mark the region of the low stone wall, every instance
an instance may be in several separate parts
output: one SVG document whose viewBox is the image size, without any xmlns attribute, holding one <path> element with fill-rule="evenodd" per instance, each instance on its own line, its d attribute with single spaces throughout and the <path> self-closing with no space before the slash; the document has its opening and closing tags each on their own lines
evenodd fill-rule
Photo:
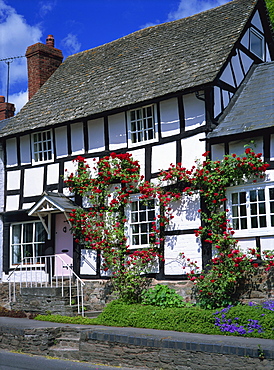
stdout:
<svg viewBox="0 0 274 370">
<path fill-rule="evenodd" d="M 84 280 L 85 284 L 84 291 L 84 303 L 90 310 L 99 311 L 103 309 L 107 303 L 116 298 L 112 291 L 111 280 Z M 253 279 L 245 288 L 245 292 L 241 298 L 244 302 L 252 301 L 257 302 L 274 299 L 274 273 L 273 268 L 270 273 L 265 273 L 263 269 L 259 269 Z M 176 281 L 172 280 L 166 280 L 160 281 L 153 279 L 151 285 L 152 286 L 158 284 L 165 284 L 176 290 L 185 300 L 189 302 L 193 301 L 192 291 L 193 283 L 188 280 L 180 280 Z M 0 305 L 10 309 L 8 299 L 8 283 L 4 282 L 0 283 Z M 19 283 L 16 283 L 16 293 L 17 295 L 20 291 Z"/>
<path fill-rule="evenodd" d="M 92 327 L 91 329 L 84 328 L 52 327 L 29 329 L 11 328 L 0 326 L 0 348 L 7 350 L 15 350 L 33 354 L 49 355 L 57 357 L 115 366 L 129 367 L 135 369 L 141 369 L 196 370 L 222 369 L 233 370 L 257 370 L 274 368 L 274 352 L 273 341 L 255 338 L 248 338 L 217 336 L 212 336 L 141 329 L 127 328 Z M 74 337 L 79 337 L 78 346 L 71 349 L 64 347 L 57 348 L 56 344 L 61 339 L 64 343 L 66 334 L 70 340 Z M 259 344 L 265 357 L 260 360 L 258 350 Z"/>
</svg>

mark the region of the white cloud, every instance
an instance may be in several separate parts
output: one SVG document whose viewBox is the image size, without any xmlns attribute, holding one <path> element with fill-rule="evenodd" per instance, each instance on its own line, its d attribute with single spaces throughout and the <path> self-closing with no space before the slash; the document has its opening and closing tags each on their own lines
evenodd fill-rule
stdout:
<svg viewBox="0 0 274 370">
<path fill-rule="evenodd" d="M 24 56 L 28 46 L 33 44 L 39 42 L 42 35 L 42 32 L 39 25 L 32 26 L 28 25 L 24 17 L 17 13 L 15 9 L 5 3 L 4 0 L 0 0 L 0 59 L 10 58 L 11 57 Z M 27 76 L 26 57 L 23 58 L 13 59 L 10 65 L 10 91 L 16 90 L 12 87 L 22 84 L 24 85 L 23 89 L 26 89 L 27 83 Z M 0 64 L 0 95 L 6 95 L 7 73 L 7 64 L 3 60 Z M 20 90 L 22 90 L 21 86 Z M 11 102 L 10 97 L 9 100 Z"/>
<path fill-rule="evenodd" d="M 81 48 L 81 44 L 78 40 L 76 35 L 71 33 L 69 33 L 61 42 L 61 43 L 67 50 L 68 54 L 73 54 L 79 52 L 80 48 Z"/>
<path fill-rule="evenodd" d="M 181 0 L 179 6 L 177 10 L 169 13 L 168 16 L 168 21 L 171 21 L 190 16 L 201 12 L 210 9 L 224 4 L 232 0 L 203 0 L 205 1 L 198 0 L 194 0 L 190 1 L 186 0 Z"/>
<path fill-rule="evenodd" d="M 46 16 L 48 13 L 52 11 L 56 4 L 56 1 L 46 2 L 42 2 L 42 0 L 39 4 L 40 7 L 39 14 L 42 18 Z"/>
<path fill-rule="evenodd" d="M 187 17 L 201 12 L 210 9 L 224 4 L 232 0 L 191 0 L 193 1 L 185 0 L 180 0 L 177 10 L 170 12 L 165 22 L 167 22 Z M 156 25 L 160 23 L 161 22 L 157 22 L 153 23 L 147 23 L 140 28 L 144 28 Z"/>
<path fill-rule="evenodd" d="M 21 92 L 13 94 L 10 96 L 9 101 L 13 103 L 14 104 L 16 109 L 15 113 L 16 115 L 27 102 L 28 100 L 28 91 L 21 91 Z"/>
</svg>

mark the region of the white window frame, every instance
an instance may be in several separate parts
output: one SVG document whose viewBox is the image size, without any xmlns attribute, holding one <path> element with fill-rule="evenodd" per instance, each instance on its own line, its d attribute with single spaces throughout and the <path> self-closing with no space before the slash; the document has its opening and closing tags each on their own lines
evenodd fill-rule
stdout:
<svg viewBox="0 0 274 370">
<path fill-rule="evenodd" d="M 157 141 L 158 139 L 158 131 L 157 112 L 155 104 L 151 104 L 153 105 L 148 105 L 133 109 L 127 112 L 128 131 L 128 143 L 129 147 L 133 147 L 138 146 Z M 144 116 L 144 110 L 150 109 L 150 107 L 152 112 L 151 116 Z M 132 140 L 134 134 L 141 136 L 141 139 L 136 141 Z M 152 128 L 148 128 L 147 121 L 148 119 L 152 119 Z M 148 132 L 153 131 L 153 138 L 147 138 Z M 142 113 L 139 118 L 136 117 L 138 111 Z M 131 118 L 135 111 L 135 120 Z M 133 129 L 133 125 L 135 122 L 135 129 Z M 138 126 L 139 123 L 139 128 Z"/>
<path fill-rule="evenodd" d="M 240 222 L 240 208 L 238 210 L 238 216 L 236 216 L 236 209 L 232 214 L 232 193 L 246 193 L 246 203 L 241 203 L 243 208 L 242 214 L 242 218 L 246 218 L 247 225 L 247 229 L 241 229 L 241 225 L 239 229 L 232 228 L 235 232 L 234 236 L 239 238 L 243 237 L 260 236 L 269 235 L 274 234 L 274 226 L 271 226 L 271 217 L 272 215 L 272 224 L 274 224 L 274 199 L 270 199 L 270 194 L 269 189 L 274 189 L 274 182 L 266 184 L 260 183 L 248 184 L 229 188 L 226 193 L 227 197 L 228 218 L 230 221 L 231 225 L 233 225 L 233 219 L 238 219 Z M 264 192 L 265 200 L 258 199 L 255 201 L 251 201 L 250 196 L 252 190 L 263 190 Z M 258 217 L 265 217 L 266 223 L 266 227 L 260 227 L 259 222 L 258 223 L 258 227 L 252 227 L 252 223 L 251 218 L 253 217 L 258 219 Z M 259 207 L 258 209 L 260 203 L 264 203 L 264 206 L 262 204 L 262 209 L 265 205 L 265 213 L 259 213 Z M 256 209 L 256 213 L 252 214 L 252 206 Z M 246 208 L 246 217 L 243 213 Z M 240 203 L 237 204 L 240 207 Z M 236 207 L 236 203 L 234 206 Z"/>
<path fill-rule="evenodd" d="M 151 246 L 152 245 L 148 243 L 140 244 L 133 244 L 133 236 L 134 238 L 133 229 L 132 225 L 139 225 L 139 228 L 142 225 L 154 222 L 155 222 L 156 226 L 158 222 L 157 220 L 158 216 L 160 213 L 160 208 L 156 199 L 152 198 L 152 199 L 143 200 L 145 199 L 140 199 L 140 195 L 135 195 L 130 198 L 130 202 L 127 206 L 125 211 L 127 220 L 126 228 L 127 244 L 129 245 L 129 249 L 135 250 L 136 249 L 142 249 L 147 248 Z M 146 214 L 146 219 L 142 221 L 132 222 L 132 216 L 133 212 L 132 210 L 132 206 L 134 202 L 138 202 L 138 206 L 139 208 L 139 204 L 148 201 L 153 201 L 154 203 L 154 216 L 152 220 L 147 219 L 148 214 L 149 210 L 142 210 L 142 212 Z M 155 232 L 152 230 L 146 234 L 147 236 L 148 241 L 149 239 L 149 234 Z M 141 236 L 143 231 L 139 231 L 141 232 L 135 234 Z M 135 211 L 139 214 L 141 212 Z M 140 228 L 138 229 L 141 230 Z"/>
<path fill-rule="evenodd" d="M 251 27 L 250 26 L 249 33 L 249 50 L 255 55 L 259 58 L 264 61 L 265 57 L 265 42 L 264 35 L 257 31 L 255 28 Z M 252 48 L 251 39 L 252 35 L 256 37 L 257 37 L 257 39 L 261 41 L 261 43 L 262 55 L 258 55 L 254 49 Z"/>
<path fill-rule="evenodd" d="M 46 130 L 44 131 L 36 132 L 32 134 L 32 164 L 36 165 L 37 164 L 45 163 L 49 162 L 53 162 L 54 158 L 53 142 L 52 135 L 52 130 Z M 45 134 L 50 136 L 49 138 L 44 138 Z M 40 136 L 40 138 L 37 137 Z"/>
<path fill-rule="evenodd" d="M 31 258 L 28 262 L 33 265 L 39 263 L 40 266 L 41 264 L 41 259 L 38 259 L 40 255 L 36 255 L 36 247 L 37 245 L 41 246 L 45 246 L 46 237 L 44 228 L 41 222 L 39 221 L 30 221 L 28 222 L 24 222 L 14 223 L 10 224 L 10 267 L 13 267 L 18 265 L 24 257 L 31 257 Z M 33 225 L 32 230 L 32 240 L 27 242 L 23 242 L 24 229 L 25 228 L 23 227 L 28 224 L 32 224 Z M 36 224 L 41 224 L 41 228 L 43 231 L 44 236 L 44 240 L 42 241 L 37 241 L 35 240 L 35 236 Z M 14 242 L 13 237 L 13 227 L 15 227 L 16 226 L 20 226 L 20 241 L 16 242 Z M 16 247 L 17 246 L 19 250 L 20 248 L 20 253 L 17 261 L 13 263 L 13 255 L 14 247 Z M 28 247 L 26 246 L 30 246 L 32 250 L 32 256 L 24 256 L 24 247 Z"/>
</svg>

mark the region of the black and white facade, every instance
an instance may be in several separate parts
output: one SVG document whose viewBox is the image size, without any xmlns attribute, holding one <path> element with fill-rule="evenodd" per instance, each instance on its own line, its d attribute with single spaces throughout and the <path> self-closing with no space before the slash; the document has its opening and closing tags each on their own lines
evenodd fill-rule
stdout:
<svg viewBox="0 0 274 370">
<path fill-rule="evenodd" d="M 188 18 L 142 30 L 97 48 L 69 57 L 58 69 L 15 117 L 2 121 L 0 134 L 2 145 L 1 182 L 3 191 L 0 199 L 2 211 L 1 236 L 3 271 L 3 281 L 23 257 L 56 254 L 65 255 L 68 263 L 73 265 L 80 276 L 87 278 L 105 277 L 100 268 L 100 263 L 93 251 L 82 249 L 76 245 L 69 231 L 68 213 L 75 206 L 73 197 L 64 184 L 64 177 L 75 170 L 73 160 L 79 155 L 84 156 L 92 168 L 95 160 L 111 152 L 123 153 L 128 152 L 141 164 L 141 174 L 148 180 L 155 181 L 160 170 L 179 162 L 190 169 L 206 150 L 211 150 L 214 159 L 231 152 L 242 153 L 245 144 L 256 137 L 256 151 L 262 152 L 273 168 L 274 152 L 273 116 L 268 128 L 255 127 L 255 133 L 245 132 L 227 133 L 229 114 L 235 107 L 245 87 L 260 67 L 271 65 L 274 58 L 274 47 L 263 0 L 234 0 L 228 4 Z M 262 249 L 269 249 L 269 240 L 273 245 L 274 215 L 274 176 L 270 168 L 267 179 L 263 184 L 249 185 L 245 188 L 229 189 L 230 209 L 246 209 L 246 215 L 235 212 L 231 216 L 244 248 L 256 244 Z M 171 224 L 165 231 L 164 262 L 155 276 L 161 278 L 182 278 L 184 273 L 179 257 L 181 252 L 202 265 L 202 247 L 193 232 L 200 226 L 199 212 L 200 202 L 198 195 L 173 203 L 174 218 Z M 152 204 L 141 210 L 136 199 L 130 212 L 143 213 L 147 223 L 157 211 Z M 146 244 L 146 239 L 145 235 L 131 235 L 129 242 L 140 247 Z M 249 214 L 252 201 L 256 206 L 258 214 Z M 243 204 L 244 192 L 247 200 Z M 224 126 L 222 134 L 217 133 Z"/>
</svg>

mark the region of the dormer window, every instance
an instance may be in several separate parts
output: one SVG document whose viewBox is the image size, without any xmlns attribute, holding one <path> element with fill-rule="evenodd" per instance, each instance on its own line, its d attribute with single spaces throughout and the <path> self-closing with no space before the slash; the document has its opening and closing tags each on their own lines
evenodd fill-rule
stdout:
<svg viewBox="0 0 274 370">
<path fill-rule="evenodd" d="M 250 43 L 249 48 L 251 52 L 252 52 L 258 57 L 263 60 L 264 58 L 264 36 L 257 31 L 253 28 L 250 28 Z"/>
<path fill-rule="evenodd" d="M 35 163 L 52 161 L 53 159 L 53 155 L 52 134 L 50 130 L 45 131 L 32 134 L 33 160 Z"/>
<path fill-rule="evenodd" d="M 153 140 L 156 138 L 155 119 L 154 108 L 153 104 L 148 106 L 142 107 L 128 112 L 129 124 L 129 137 L 132 145 Z"/>
</svg>

